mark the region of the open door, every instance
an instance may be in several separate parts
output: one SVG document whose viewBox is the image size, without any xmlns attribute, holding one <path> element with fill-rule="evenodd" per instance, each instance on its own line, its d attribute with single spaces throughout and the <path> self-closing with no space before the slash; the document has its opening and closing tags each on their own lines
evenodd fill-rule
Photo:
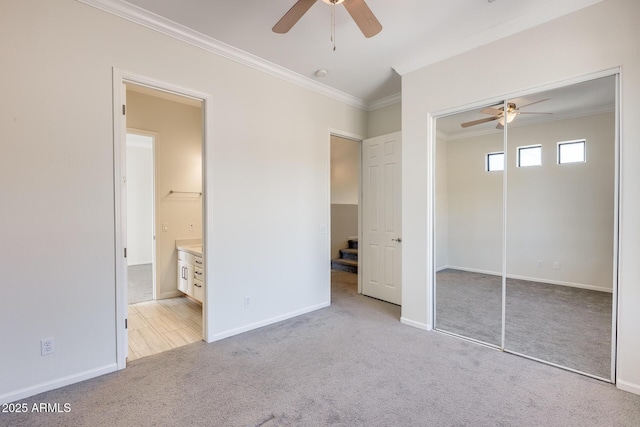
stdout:
<svg viewBox="0 0 640 427">
<path fill-rule="evenodd" d="M 401 152 L 401 132 L 363 140 L 362 190 L 363 194 L 363 241 L 361 246 L 363 283 L 362 288 L 363 294 L 395 304 L 401 305 Z"/>
<path fill-rule="evenodd" d="M 126 154 L 126 141 L 127 135 L 126 120 L 119 120 L 118 137 L 120 142 L 116 144 L 118 157 L 119 155 L 119 165 L 116 161 L 116 177 L 120 177 L 119 188 L 119 193 L 120 197 L 117 201 L 116 212 L 120 212 L 117 221 L 119 222 L 120 232 L 116 234 L 116 249 L 119 252 L 119 248 L 124 248 L 122 253 L 116 253 L 116 270 L 120 283 L 128 284 L 127 258 L 127 203 Z M 119 311 L 118 322 L 124 321 L 123 336 L 119 339 L 118 344 L 123 350 L 118 352 L 118 364 L 120 369 L 124 368 L 128 354 L 128 317 L 127 306 L 125 302 L 124 306 L 119 305 Z M 126 85 L 120 81 L 119 87 L 121 106 L 121 111 L 118 104 L 113 108 L 124 117 L 126 114 Z M 119 289 L 123 294 L 120 301 L 128 301 L 128 290 L 126 284 Z M 117 242 L 118 238 L 121 242 Z"/>
</svg>

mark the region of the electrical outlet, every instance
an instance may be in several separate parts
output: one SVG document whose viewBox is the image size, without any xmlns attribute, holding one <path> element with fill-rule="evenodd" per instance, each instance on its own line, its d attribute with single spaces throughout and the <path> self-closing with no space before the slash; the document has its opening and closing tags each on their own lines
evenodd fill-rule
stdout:
<svg viewBox="0 0 640 427">
<path fill-rule="evenodd" d="M 251 298 L 247 296 L 247 297 L 244 298 L 244 307 L 247 308 L 249 307 L 251 300 Z"/>
<path fill-rule="evenodd" d="M 169 224 L 167 223 L 162 223 L 162 231 L 164 232 L 168 232 L 169 230 Z"/>
<path fill-rule="evenodd" d="M 560 262 L 558 261 L 554 261 L 553 265 L 554 269 L 560 270 L 558 269 L 560 269 Z"/>
<path fill-rule="evenodd" d="M 55 350 L 54 341 L 54 337 L 49 337 L 51 338 L 46 338 L 41 340 L 41 355 L 47 355 L 53 353 Z"/>
<path fill-rule="evenodd" d="M 543 268 L 543 262 L 542 260 L 538 260 L 537 263 L 537 268 Z"/>
</svg>

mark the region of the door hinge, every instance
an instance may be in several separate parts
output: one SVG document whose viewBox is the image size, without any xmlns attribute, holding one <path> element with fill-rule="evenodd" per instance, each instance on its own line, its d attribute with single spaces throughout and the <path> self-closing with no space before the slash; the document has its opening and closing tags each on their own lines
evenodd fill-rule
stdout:
<svg viewBox="0 0 640 427">
<path fill-rule="evenodd" d="M 123 104 L 122 107 L 122 115 L 126 115 L 126 105 Z"/>
<path fill-rule="evenodd" d="M 128 320 L 129 319 L 125 318 L 125 329 L 128 329 Z"/>
<path fill-rule="evenodd" d="M 127 248 L 124 248 L 124 256 L 126 259 L 127 255 Z"/>
</svg>

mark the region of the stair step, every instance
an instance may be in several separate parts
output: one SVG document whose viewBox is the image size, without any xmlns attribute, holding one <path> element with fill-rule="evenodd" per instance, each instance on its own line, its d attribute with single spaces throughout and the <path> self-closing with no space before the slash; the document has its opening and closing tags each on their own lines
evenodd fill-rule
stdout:
<svg viewBox="0 0 640 427">
<path fill-rule="evenodd" d="M 353 273 L 357 273 L 358 269 L 358 264 L 357 260 L 341 259 L 333 259 L 331 262 L 331 268 L 337 270 L 349 272 Z"/>
<path fill-rule="evenodd" d="M 338 252 L 340 252 L 340 257 L 341 259 L 352 260 L 358 260 L 358 249 L 342 249 Z"/>
<path fill-rule="evenodd" d="M 358 249 L 358 238 L 349 238 L 348 241 L 348 248 L 351 249 Z"/>
</svg>

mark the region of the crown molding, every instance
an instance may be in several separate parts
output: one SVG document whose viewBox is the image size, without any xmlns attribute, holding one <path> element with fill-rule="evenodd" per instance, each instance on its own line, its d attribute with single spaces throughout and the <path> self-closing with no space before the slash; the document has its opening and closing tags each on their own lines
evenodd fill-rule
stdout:
<svg viewBox="0 0 640 427">
<path fill-rule="evenodd" d="M 437 46 L 431 46 L 430 50 L 391 67 L 401 76 L 452 57 L 534 27 L 601 2 L 605 0 L 573 0 L 559 4 L 533 15 L 524 15 L 507 21 L 483 31 Z"/>
<path fill-rule="evenodd" d="M 454 139 L 447 134 L 440 130 L 436 130 L 436 138 L 441 140 L 445 140 L 446 141 Z"/>
<path fill-rule="evenodd" d="M 82 3 L 88 5 L 169 36 L 241 64 L 328 97 L 338 101 L 365 111 L 369 110 L 369 105 L 366 101 L 320 83 L 316 81 L 254 55 L 227 44 L 127 2 L 119 0 L 76 0 Z"/>
<path fill-rule="evenodd" d="M 392 105 L 396 104 L 401 102 L 401 93 L 397 93 L 386 97 L 380 98 L 376 100 L 369 102 L 367 111 L 371 111 L 383 108 Z"/>
<path fill-rule="evenodd" d="M 516 128 L 567 120 L 615 112 L 615 105 L 611 104 L 577 112 L 571 112 L 563 114 L 545 115 L 541 115 L 534 119 L 530 119 L 525 122 L 516 120 L 507 126 L 510 128 Z M 504 131 L 494 128 L 489 129 L 473 130 L 452 134 L 447 134 L 441 131 L 437 130 L 437 136 L 443 140 L 457 140 L 471 138 L 497 133 L 501 133 Z"/>
</svg>

